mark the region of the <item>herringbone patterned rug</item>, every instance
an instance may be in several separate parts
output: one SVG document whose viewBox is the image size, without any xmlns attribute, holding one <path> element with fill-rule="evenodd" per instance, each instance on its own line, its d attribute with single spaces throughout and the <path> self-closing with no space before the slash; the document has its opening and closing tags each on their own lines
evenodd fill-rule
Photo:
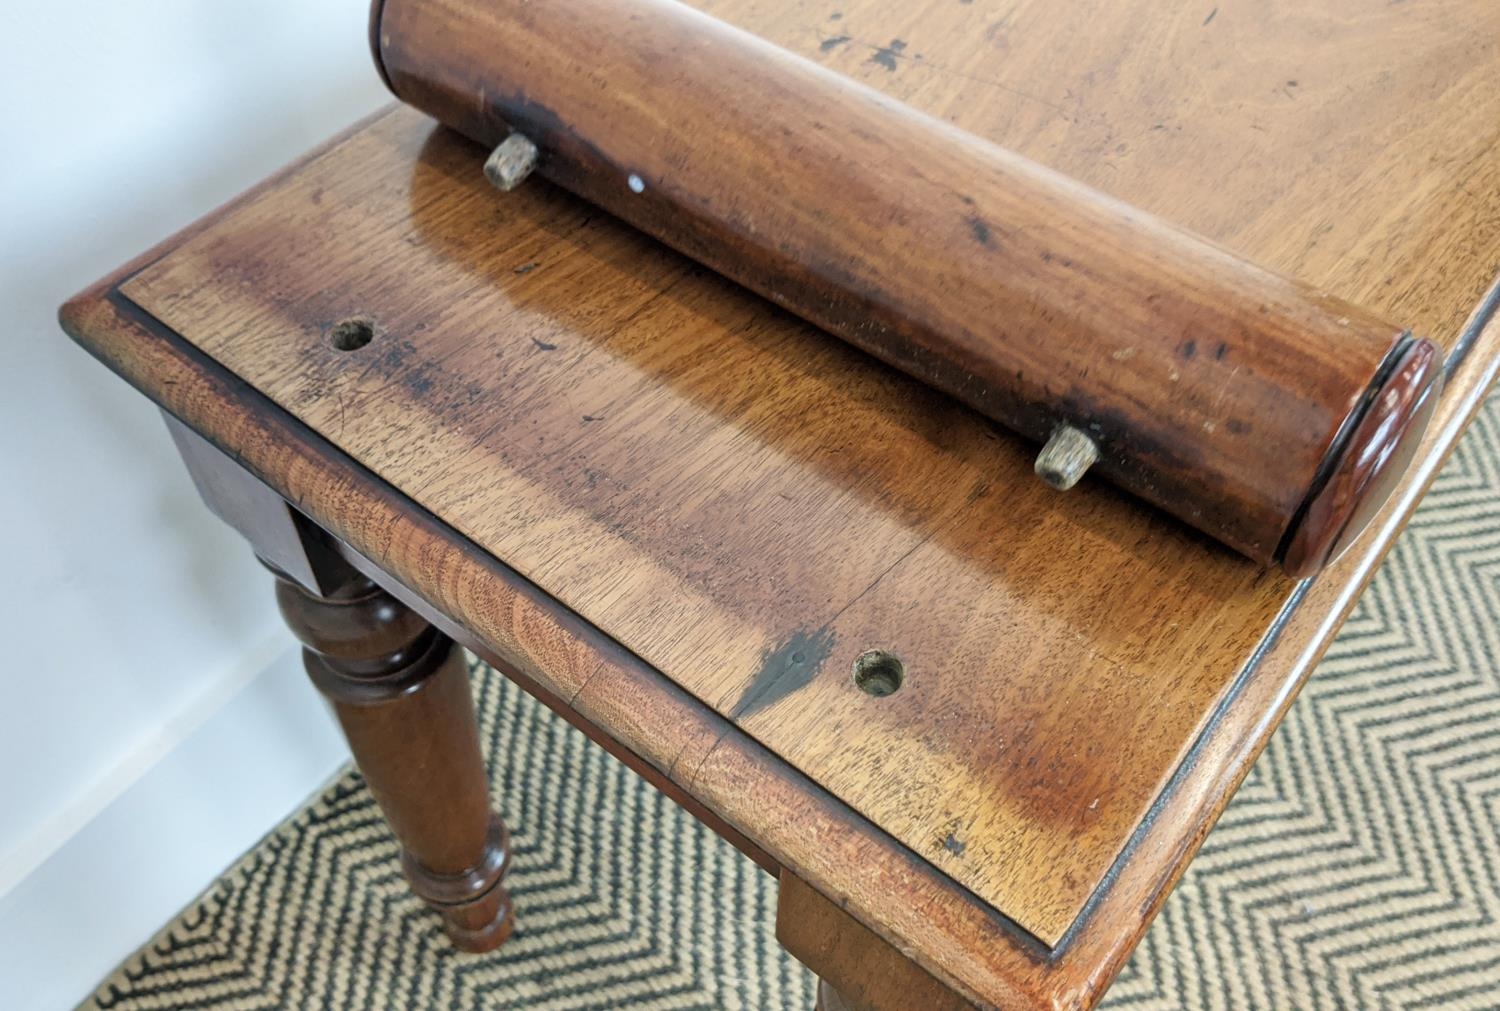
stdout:
<svg viewBox="0 0 1500 1011">
<path fill-rule="evenodd" d="M 1104 1005 L 1112 1011 L 1415 1011 L 1494 1011 L 1500 1007 L 1500 443 L 1500 399 L 1493 397 Z M 479 667 L 475 683 L 484 724 L 494 742 L 493 782 L 515 838 L 516 937 L 499 953 L 483 957 L 456 955 L 400 879 L 393 843 L 357 774 L 350 772 L 276 830 L 100 987 L 86 1009 L 335 1009 L 804 1009 L 812 1007 L 811 979 L 773 941 L 773 881 L 503 678 Z"/>
</svg>

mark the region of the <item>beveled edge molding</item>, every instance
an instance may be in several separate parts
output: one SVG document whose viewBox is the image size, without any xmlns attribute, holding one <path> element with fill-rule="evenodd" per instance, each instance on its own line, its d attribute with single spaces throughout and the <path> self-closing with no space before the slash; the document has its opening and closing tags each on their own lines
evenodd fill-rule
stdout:
<svg viewBox="0 0 1500 1011">
<path fill-rule="evenodd" d="M 1260 662 L 1211 723 L 1217 738 L 1180 767 L 1078 919 L 1052 950 L 941 874 L 587 623 L 489 555 L 461 548 L 465 540 L 120 294 L 117 285 L 213 221 L 212 214 L 69 301 L 59 317 L 72 339 L 154 402 L 235 459 L 360 554 L 382 558 L 379 569 L 443 613 L 454 609 L 474 577 L 503 584 L 510 603 L 539 609 L 524 620 L 464 638 L 489 644 L 479 653 L 618 755 L 636 757 L 694 803 L 737 833 L 766 809 L 781 810 L 803 828 L 775 841 L 747 838 L 751 846 L 808 881 L 980 1008 L 1091 1008 L 1123 964 L 1250 767 L 1500 372 L 1500 284 L 1489 290 L 1455 344 L 1466 368 L 1452 368 L 1413 467 L 1352 549 L 1309 585 L 1299 607 L 1283 615 L 1278 635 L 1255 650 Z M 573 637 L 592 660 L 592 674 L 579 684 L 561 683 L 542 664 L 550 632 Z M 389 550 L 398 533 L 446 548 L 458 575 L 416 551 L 407 566 Z M 336 491 L 361 495 L 369 506 L 356 527 L 330 518 L 344 503 Z M 666 755 L 651 735 L 658 726 L 691 736 L 686 748 Z M 851 861 L 877 872 L 855 892 L 836 887 Z M 651 679 L 660 703 L 651 713 L 634 712 L 639 678 Z M 225 207 L 233 209 L 294 170 L 293 166 Z M 362 128 L 359 124 L 307 157 L 315 158 Z M 915 893 L 910 904 L 889 903 L 893 888 Z M 337 490 L 315 478 L 336 472 Z"/>
</svg>

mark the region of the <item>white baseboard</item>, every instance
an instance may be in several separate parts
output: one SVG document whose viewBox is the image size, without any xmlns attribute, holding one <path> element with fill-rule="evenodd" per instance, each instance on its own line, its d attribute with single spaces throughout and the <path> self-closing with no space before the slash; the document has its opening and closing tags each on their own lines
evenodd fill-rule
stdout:
<svg viewBox="0 0 1500 1011">
<path fill-rule="evenodd" d="M 105 974 L 203 890 L 222 871 L 327 779 L 348 756 L 333 719 L 302 672 L 299 657 L 281 638 L 205 688 L 96 781 L 0 859 L 0 878 L 11 885 L 0 897 L 0 1006 L 10 1011 L 55 1011 L 75 1006 Z"/>
<path fill-rule="evenodd" d="M 17 844 L 0 854 L 0 900 L 122 795 L 163 758 L 190 737 L 237 694 L 289 651 L 285 634 L 267 639 L 240 663 L 209 682 L 153 728 L 107 768 L 86 789 L 63 802 L 50 816 L 30 830 Z"/>
</svg>

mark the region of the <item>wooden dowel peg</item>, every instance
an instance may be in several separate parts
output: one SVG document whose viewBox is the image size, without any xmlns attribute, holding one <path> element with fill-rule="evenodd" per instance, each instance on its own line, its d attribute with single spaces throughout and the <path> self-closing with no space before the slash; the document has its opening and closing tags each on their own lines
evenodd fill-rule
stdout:
<svg viewBox="0 0 1500 1011">
<path fill-rule="evenodd" d="M 1035 473 L 1046 483 L 1057 490 L 1066 491 L 1076 485 L 1086 472 L 1098 460 L 1099 452 L 1096 443 L 1084 432 L 1070 425 L 1063 424 L 1054 429 L 1050 437 L 1037 457 L 1034 466 Z"/>
<path fill-rule="evenodd" d="M 488 180 L 498 189 L 508 192 L 520 185 L 535 169 L 539 153 L 535 144 L 522 133 L 513 132 L 493 150 L 484 165 L 484 172 Z"/>
</svg>

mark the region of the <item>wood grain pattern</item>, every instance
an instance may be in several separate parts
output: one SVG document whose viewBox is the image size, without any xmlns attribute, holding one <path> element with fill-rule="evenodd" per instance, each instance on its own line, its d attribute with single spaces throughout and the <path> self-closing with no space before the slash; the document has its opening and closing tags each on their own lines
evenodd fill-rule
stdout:
<svg viewBox="0 0 1500 1011">
<path fill-rule="evenodd" d="M 162 415 L 180 457 L 194 483 L 204 504 L 221 520 L 241 534 L 264 564 L 310 591 L 326 597 L 336 593 L 348 579 L 348 566 L 341 563 L 325 539 L 316 535 L 306 518 L 297 513 L 271 487 L 246 475 L 242 469 L 227 463 L 223 453 L 169 414 Z"/>
<path fill-rule="evenodd" d="M 509 833 L 498 815 L 492 811 L 466 665 L 462 652 L 446 637 L 366 577 L 350 569 L 347 583 L 328 597 L 316 595 L 278 571 L 275 590 L 283 618 L 302 644 L 305 671 L 331 705 L 365 781 L 401 845 L 402 867 L 415 892 L 442 916 L 448 936 L 462 951 L 492 951 L 510 937 L 514 920 L 512 902 L 502 882 L 510 863 Z"/>
<path fill-rule="evenodd" d="M 480 544 L 510 563 L 1049 943 L 1064 933 L 1233 679 L 1290 586 L 1212 550 L 1163 519 L 1149 518 L 1101 488 L 1062 503 L 1029 480 L 1025 450 L 939 398 L 877 368 L 554 192 L 535 187 L 498 204 L 475 168 L 480 152 L 396 118 L 299 176 L 298 183 L 214 230 L 127 285 L 127 293 Z M 900 654 L 920 688 L 875 701 L 849 689 L 852 658 L 874 645 Z M 325 327 L 360 312 L 377 315 L 393 343 L 355 364 L 321 344 Z M 983 131 L 985 105 L 973 104 L 963 125 Z M 1492 271 L 1471 272 L 1471 303 Z M 973 41 L 954 27 L 954 54 Z M 1119 728 L 1119 740 L 1101 739 L 1098 726 Z"/>
<path fill-rule="evenodd" d="M 1249 7 L 1206 1 L 1174 5 L 1091 0 L 1062 7 L 1050 0 L 964 3 L 930 0 L 895 5 L 879 0 L 698 0 L 694 6 L 1211 240 L 1278 272 L 1300 279 L 1429 335 L 1455 334 L 1493 275 L 1500 238 L 1500 169 L 1493 155 L 1500 127 L 1496 76 L 1500 50 L 1500 8 L 1483 0 L 1440 0 L 1416 5 L 1370 0 L 1272 0 Z"/>
<path fill-rule="evenodd" d="M 953 406 L 739 295 L 552 192 L 529 192 L 501 210 L 477 177 L 482 152 L 393 115 L 158 253 L 127 288 L 236 370 L 262 366 L 266 390 L 386 481 L 373 476 L 102 289 L 69 307 L 69 331 L 157 400 L 572 706 L 928 970 L 981 1006 L 1086 1007 L 1101 993 L 1239 779 L 1493 377 L 1500 331 L 1481 332 L 1449 385 L 1415 471 L 1350 556 L 1312 585 L 1277 637 L 1266 634 L 1293 588 L 1100 488 L 1044 511 L 1005 478 L 1024 463 L 1025 449 Z M 846 4 L 840 24 L 908 39 L 892 56 L 840 42 L 824 56 L 1055 167 L 1090 180 L 1126 199 L 1452 342 L 1496 269 L 1495 57 L 1473 3 L 1371 8 L 1329 1 L 1250 14 L 1108 10 L 1046 31 L 1036 5 L 901 8 Z M 789 631 L 826 626 L 835 636 L 822 673 L 792 695 L 724 720 Z M 321 355 L 325 327 L 378 301 L 406 308 L 380 323 L 412 345 L 391 361 Z M 818 51 L 821 10 L 727 2 L 718 9 L 776 40 Z M 908 685 L 882 700 L 848 688 L 851 657 L 874 640 L 908 660 Z M 1316 65 L 1343 72 L 1267 113 L 1266 73 Z M 1080 86 L 1056 118 L 1022 92 L 1055 63 L 1056 79 Z M 730 361 L 691 358 L 693 333 L 709 327 L 742 342 Z M 535 392 L 462 405 L 494 372 Z M 650 664 L 601 642 L 590 624 L 548 608 L 548 592 L 568 602 Z M 1054 947 L 1039 946 L 954 882 L 984 892 Z M 1006 43 L 1003 88 L 970 79 Z M 962 815 L 971 833 L 949 848 L 944 815 Z M 826 788 L 858 805 L 900 841 L 841 807 Z M 538 592 L 493 560 L 525 561 Z M 624 428 L 595 427 L 601 395 Z M 1201 40 L 1228 22 L 1235 48 Z M 755 742 L 775 735 L 791 767 Z M 1088 820 L 1092 787 L 1112 791 Z M 613 484 L 641 467 L 652 481 Z"/>
<path fill-rule="evenodd" d="M 276 597 L 285 622 L 303 648 L 304 667 L 337 716 L 361 772 L 401 847 L 403 868 L 415 892 L 438 912 L 451 939 L 464 951 L 489 951 L 506 941 L 513 926 L 512 905 L 502 882 L 510 861 L 508 830 L 491 807 L 465 660 L 451 640 L 342 557 L 341 544 L 314 525 L 267 485 L 168 413 L 166 424 L 207 507 L 241 533 L 275 579 Z"/>
<path fill-rule="evenodd" d="M 544 176 L 765 297 L 1039 442 L 1064 424 L 1086 433 L 1098 449 L 1096 472 L 1264 564 L 1280 563 L 1296 577 L 1314 575 L 1363 505 L 1366 493 L 1393 485 L 1373 475 L 1322 495 L 1326 478 L 1352 459 L 1393 468 L 1410 459 L 1396 445 L 1420 436 L 1420 425 L 1358 423 L 1373 403 L 1423 403 L 1441 356 L 1400 327 L 1305 284 L 1272 274 L 1219 247 L 753 35 L 671 0 L 376 0 L 379 62 L 398 96 L 489 148 L 519 130 Z M 1395 368 L 1397 358 L 1427 363 L 1425 371 Z"/>
<path fill-rule="evenodd" d="M 1290 583 L 1247 562 L 1102 487 L 1061 499 L 1030 477 L 1030 450 L 962 407 L 825 337 L 555 191 L 531 188 L 500 208 L 473 166 L 477 149 L 400 111 L 125 284 L 123 292 L 396 486 L 535 582 L 1046 941 L 1057 940 L 1093 891 L 1289 591 Z M 850 682 L 852 661 L 868 648 L 885 648 L 906 663 L 907 685 L 887 699 L 864 696 Z M 383 333 L 354 353 L 331 348 L 325 333 L 339 319 L 369 315 Z M 1173 669 L 1190 642 L 1222 662 Z"/>
<path fill-rule="evenodd" d="M 772 860 L 810 884 L 980 1008 L 1084 1009 L 1096 1003 L 1248 769 L 1500 371 L 1499 289 L 1464 330 L 1462 363 L 1448 385 L 1413 470 L 1351 553 L 1297 596 L 1297 606 L 1267 631 L 1248 674 L 1131 841 L 1130 848 L 1064 940 L 1050 951 L 986 905 L 573 613 L 373 474 L 117 294 L 118 284 L 205 225 L 201 224 L 73 300 L 62 313 L 67 331 L 134 386 L 191 425 L 357 551 L 364 571 L 386 573 L 383 584 L 410 587 L 405 599 L 425 601 L 425 613 L 458 616 L 460 639 L 520 677 L 522 684 L 560 712 L 679 786 L 681 791 L 764 844 Z"/>
<path fill-rule="evenodd" d="M 792 874 L 784 873 L 780 878 L 777 905 L 776 937 L 786 950 L 819 976 L 818 1011 L 897 1011 L 902 1008 L 926 1011 L 972 1011 L 973 1006 L 869 929 L 860 924 L 828 898 Z"/>
</svg>

